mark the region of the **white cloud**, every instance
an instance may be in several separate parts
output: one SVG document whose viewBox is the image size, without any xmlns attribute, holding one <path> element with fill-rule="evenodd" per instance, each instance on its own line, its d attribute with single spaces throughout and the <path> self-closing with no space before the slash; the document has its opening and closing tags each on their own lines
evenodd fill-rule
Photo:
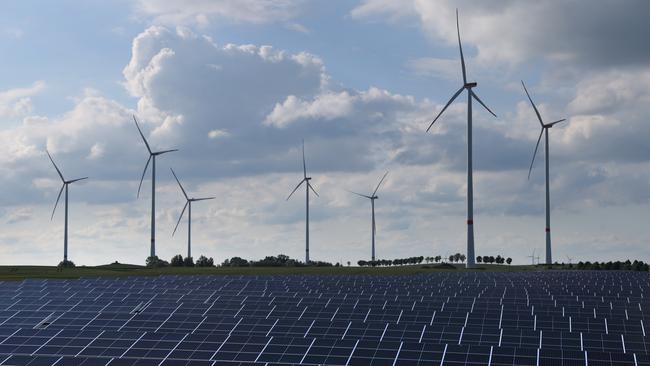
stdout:
<svg viewBox="0 0 650 366">
<path fill-rule="evenodd" d="M 45 83 L 42 81 L 37 81 L 29 87 L 12 89 L 0 92 L 0 118 L 15 118 L 25 116 L 32 112 L 32 104 L 31 97 L 35 96 L 42 92 L 45 88 Z"/>
<path fill-rule="evenodd" d="M 305 26 L 299 23 L 291 23 L 286 25 L 286 28 L 300 33 L 307 34 L 311 33 L 311 31 Z"/>
<path fill-rule="evenodd" d="M 181 2 L 169 0 L 137 0 L 135 9 L 138 13 L 154 17 L 156 23 L 172 25 L 185 24 L 192 24 L 204 26 L 215 20 L 233 22 L 260 23 L 281 22 L 289 20 L 297 15 L 303 2 L 302 0 L 189 0 Z"/>
<path fill-rule="evenodd" d="M 227 137 L 231 135 L 226 131 L 224 130 L 215 129 L 208 132 L 208 137 L 211 139 L 217 139 Z"/>
</svg>

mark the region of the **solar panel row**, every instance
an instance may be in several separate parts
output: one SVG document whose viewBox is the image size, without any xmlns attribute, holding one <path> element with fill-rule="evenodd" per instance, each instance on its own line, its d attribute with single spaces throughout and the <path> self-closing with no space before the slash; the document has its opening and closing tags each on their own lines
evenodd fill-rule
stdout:
<svg viewBox="0 0 650 366">
<path fill-rule="evenodd" d="M 222 364 L 441 365 L 650 365 L 649 343 L 644 332 L 650 307 L 644 296 L 650 285 L 650 277 L 644 273 L 620 272 L 571 272 L 473 273 L 440 273 L 412 276 L 167 276 L 152 278 L 88 278 L 76 280 L 33 280 L 0 283 L 0 365 L 212 365 Z"/>
</svg>

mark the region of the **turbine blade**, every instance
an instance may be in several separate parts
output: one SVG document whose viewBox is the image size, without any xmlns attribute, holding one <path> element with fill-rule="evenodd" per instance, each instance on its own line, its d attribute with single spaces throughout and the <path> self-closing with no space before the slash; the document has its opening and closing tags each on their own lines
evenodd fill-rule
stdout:
<svg viewBox="0 0 650 366">
<path fill-rule="evenodd" d="M 172 168 L 170 168 L 170 169 L 182 192 L 186 199 L 189 200 L 189 198 L 186 193 L 186 192 L 180 182 Z"/>
<path fill-rule="evenodd" d="M 152 151 L 147 141 L 140 128 L 136 118 L 134 114 L 133 117 L 136 126 L 148 150 L 151 155 L 152 153 Z"/>
<path fill-rule="evenodd" d="M 533 165 L 536 155 L 541 139 L 544 132 L 544 128 L 542 128 L 536 145 L 531 163 L 529 170 L 528 179 L 530 179 L 530 173 L 531 175 Z"/>
<path fill-rule="evenodd" d="M 178 151 L 178 149 L 168 149 L 170 150 L 165 150 L 156 152 L 153 154 L 157 155 L 161 155 L 166 153 Z"/>
<path fill-rule="evenodd" d="M 180 215 L 176 225 L 172 234 L 173 237 L 175 233 L 181 220 L 186 209 L 189 203 L 189 200 L 185 205 Z"/>
<path fill-rule="evenodd" d="M 562 120 L 555 121 L 550 123 L 545 126 L 546 127 L 551 127 L 555 125 L 556 124 L 566 121 L 566 119 L 560 119 Z"/>
<path fill-rule="evenodd" d="M 467 84 L 466 69 L 464 58 L 461 41 L 459 27 L 459 22 L 458 9 L 456 9 L 457 32 L 458 36 L 458 41 L 460 53 L 463 81 L 464 84 Z"/>
<path fill-rule="evenodd" d="M 68 181 L 65 183 L 69 183 L 68 184 L 83 180 L 88 179 L 88 177 L 83 177 L 81 178 L 80 178 Z"/>
<path fill-rule="evenodd" d="M 371 199 L 371 196 L 364 195 L 356 192 L 352 191 L 346 189 L 347 192 L 360 196 L 366 198 Z"/>
<path fill-rule="evenodd" d="M 472 95 L 476 100 L 477 101 L 491 114 L 495 117 L 497 117 L 497 115 L 488 108 L 474 92 L 470 90 L 470 91 Z"/>
<path fill-rule="evenodd" d="M 464 89 L 464 85 L 455 93 L 443 108 L 431 123 L 427 129 L 427 133 L 433 125 L 444 112 L 450 105 L 459 95 Z"/>
<path fill-rule="evenodd" d="M 203 198 L 199 198 L 193 199 L 191 200 L 196 201 L 211 200 L 217 198 L 215 197 L 207 197 Z"/>
<path fill-rule="evenodd" d="M 52 220 L 56 209 L 60 198 L 66 183 L 63 183 L 63 184 L 58 194 L 57 199 L 55 203 L 55 205 L 51 215 L 51 220 Z"/>
<path fill-rule="evenodd" d="M 379 183 L 373 193 L 372 196 L 374 196 L 378 190 L 380 186 L 388 174 L 388 170 L 381 179 Z"/>
<path fill-rule="evenodd" d="M 143 171 L 141 179 L 139 185 L 138 189 L 137 198 L 139 198 L 139 195 L 144 177 L 146 173 L 148 166 L 152 158 L 152 155 L 150 155 L 148 160 Z"/>
<path fill-rule="evenodd" d="M 302 183 L 306 181 L 306 179 L 301 180 L 300 182 L 294 189 L 287 198 L 286 200 L 290 200 L 289 199 L 302 184 Z"/>
<path fill-rule="evenodd" d="M 54 166 L 58 174 L 63 182 L 65 182 L 65 180 L 61 172 L 53 160 L 48 150 L 46 150 L 46 152 L 50 160 Z"/>
<path fill-rule="evenodd" d="M 320 197 L 318 193 L 315 190 L 312 185 L 308 182 L 307 181 L 308 188 L 312 190 L 314 194 L 316 194 L 317 197 Z"/>
<path fill-rule="evenodd" d="M 540 114 L 529 93 L 523 81 L 523 79 L 521 82 L 527 96 L 536 114 L 541 125 L 544 126 L 544 124 Z"/>
<path fill-rule="evenodd" d="M 302 148 L 303 166 L 304 178 L 306 178 L 307 177 L 306 172 L 306 167 L 304 143 L 304 139 L 303 138 L 302 144 Z"/>
</svg>

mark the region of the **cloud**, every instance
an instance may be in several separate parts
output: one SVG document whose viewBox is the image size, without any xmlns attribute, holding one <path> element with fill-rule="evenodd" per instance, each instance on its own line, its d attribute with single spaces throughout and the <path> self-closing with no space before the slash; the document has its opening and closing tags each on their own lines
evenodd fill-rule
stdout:
<svg viewBox="0 0 650 366">
<path fill-rule="evenodd" d="M 462 40 L 476 47 L 479 59 L 487 63 L 502 62 L 510 64 L 542 60 L 561 63 L 567 62 L 595 67 L 618 65 L 632 65 L 648 62 L 650 51 L 645 45 L 650 28 L 645 16 L 650 10 L 650 3 L 642 0 L 630 0 L 623 6 L 618 1 L 604 1 L 592 7 L 588 0 L 565 2 L 522 2 L 503 0 L 486 2 L 434 0 L 366 0 L 349 12 L 353 18 L 392 22 L 399 21 L 409 24 L 415 19 L 424 33 L 435 40 L 444 42 L 451 46 L 456 46 L 455 8 L 459 8 Z"/>
<path fill-rule="evenodd" d="M 297 15 L 303 2 L 302 0 L 189 0 L 181 3 L 169 0 L 137 0 L 135 7 L 137 13 L 153 17 L 156 24 L 179 25 L 195 25 L 204 26 L 215 20 L 239 23 L 259 23 L 282 22 L 291 19 Z"/>
<path fill-rule="evenodd" d="M 299 23 L 291 23 L 286 25 L 287 29 L 289 29 L 300 33 L 307 34 L 311 33 L 311 31 L 305 26 Z"/>
<path fill-rule="evenodd" d="M 38 95 L 45 89 L 45 83 L 42 81 L 36 81 L 29 87 L 12 89 L 0 92 L 0 118 L 7 118 L 11 119 L 19 117 L 25 116 L 32 112 L 32 102 L 31 97 Z"/>
</svg>

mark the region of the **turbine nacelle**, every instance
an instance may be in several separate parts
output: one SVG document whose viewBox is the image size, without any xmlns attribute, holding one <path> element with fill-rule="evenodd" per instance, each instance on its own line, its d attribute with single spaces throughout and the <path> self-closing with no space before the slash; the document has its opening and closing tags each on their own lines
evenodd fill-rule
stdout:
<svg viewBox="0 0 650 366">
<path fill-rule="evenodd" d="M 464 88 L 469 89 L 470 89 L 477 86 L 477 82 L 469 82 L 464 84 Z"/>
</svg>

